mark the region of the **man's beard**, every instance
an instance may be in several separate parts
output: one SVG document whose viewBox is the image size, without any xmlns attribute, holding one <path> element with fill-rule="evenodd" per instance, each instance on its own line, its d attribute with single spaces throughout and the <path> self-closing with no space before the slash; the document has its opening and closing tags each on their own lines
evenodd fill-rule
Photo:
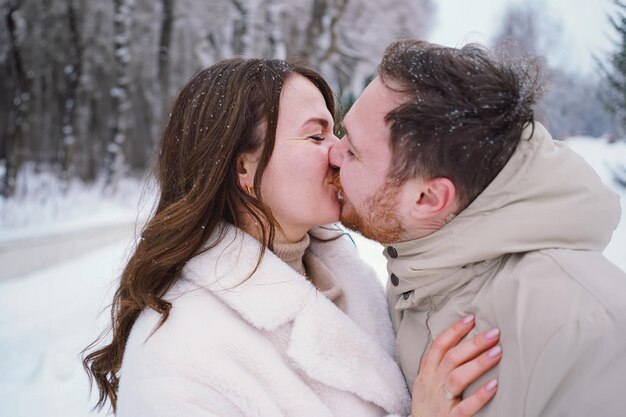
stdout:
<svg viewBox="0 0 626 417">
<path fill-rule="evenodd" d="M 347 199 L 339 183 L 338 184 L 344 198 L 342 205 L 340 220 L 344 226 L 359 233 L 369 239 L 374 240 L 382 244 L 387 244 L 400 241 L 404 230 L 402 227 L 398 214 L 398 202 L 400 186 L 394 181 L 388 180 L 374 194 L 366 199 L 361 209 L 357 210 L 355 206 Z"/>
</svg>

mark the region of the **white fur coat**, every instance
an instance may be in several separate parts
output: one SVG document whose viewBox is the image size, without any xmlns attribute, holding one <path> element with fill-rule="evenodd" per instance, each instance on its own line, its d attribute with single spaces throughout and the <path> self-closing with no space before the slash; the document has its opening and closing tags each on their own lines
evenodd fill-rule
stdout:
<svg viewBox="0 0 626 417">
<path fill-rule="evenodd" d="M 192 259 L 184 269 L 182 278 L 166 295 L 173 305 L 168 320 L 153 333 L 161 315 L 151 310 L 144 311 L 135 323 L 128 341 L 120 374 L 118 417 L 213 416 L 292 416 L 305 417 L 356 416 L 360 417 L 408 414 L 410 399 L 404 380 L 394 358 L 394 337 L 382 288 L 372 269 L 359 258 L 352 242 L 346 235 L 328 243 L 312 239 L 310 250 L 338 278 L 345 295 L 345 313 L 318 292 L 307 279 L 293 270 L 270 251 L 266 251 L 256 272 L 246 280 L 258 260 L 259 245 L 255 239 L 231 226 L 226 226 L 223 240 L 214 248 Z M 337 232 L 317 228 L 312 235 L 324 238 L 336 236 Z"/>
</svg>

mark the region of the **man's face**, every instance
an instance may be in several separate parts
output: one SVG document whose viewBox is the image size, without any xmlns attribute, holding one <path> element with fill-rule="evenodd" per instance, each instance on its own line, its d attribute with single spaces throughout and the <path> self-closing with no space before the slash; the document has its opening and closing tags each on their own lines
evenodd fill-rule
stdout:
<svg viewBox="0 0 626 417">
<path fill-rule="evenodd" d="M 387 177 L 392 157 L 390 145 L 390 130 L 384 119 L 387 113 L 404 102 L 402 95 L 389 89 L 383 83 L 380 77 L 376 77 L 368 86 L 353 105 L 345 117 L 343 124 L 345 135 L 339 144 L 334 146 L 330 153 L 331 164 L 340 168 L 340 179 L 343 190 L 342 197 L 341 221 L 345 226 L 362 234 L 366 237 L 384 243 L 389 243 L 399 241 L 403 231 L 399 208 L 402 186 Z"/>
</svg>

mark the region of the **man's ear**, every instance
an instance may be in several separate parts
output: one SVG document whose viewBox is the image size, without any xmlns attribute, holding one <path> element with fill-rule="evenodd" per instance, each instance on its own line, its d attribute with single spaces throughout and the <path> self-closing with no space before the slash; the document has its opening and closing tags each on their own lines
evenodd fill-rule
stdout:
<svg viewBox="0 0 626 417">
<path fill-rule="evenodd" d="M 254 186 L 254 180 L 257 167 L 258 163 L 258 156 L 254 153 L 241 153 L 237 158 L 237 170 L 239 185 L 241 189 L 246 193 L 248 189 L 252 189 Z"/>
<path fill-rule="evenodd" d="M 457 202 L 456 187 L 452 181 L 444 177 L 438 177 L 427 180 L 423 180 L 419 187 L 419 195 L 415 196 L 410 213 L 411 217 L 421 220 L 433 219 L 456 212 Z"/>
</svg>

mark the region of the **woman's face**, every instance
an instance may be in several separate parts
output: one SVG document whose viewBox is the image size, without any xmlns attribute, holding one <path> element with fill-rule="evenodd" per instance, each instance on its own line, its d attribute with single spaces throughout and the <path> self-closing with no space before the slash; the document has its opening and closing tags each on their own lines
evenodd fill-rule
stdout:
<svg viewBox="0 0 626 417">
<path fill-rule="evenodd" d="M 333 133 L 333 118 L 327 107 L 323 96 L 316 86 L 303 76 L 292 74 L 285 82 L 281 93 L 274 150 L 262 178 L 261 189 L 264 201 L 268 205 L 284 232 L 286 240 L 297 241 L 312 227 L 336 222 L 339 218 L 340 208 L 336 195 L 337 189 L 333 184 L 332 174 L 329 164 L 329 150 L 339 141 Z"/>
</svg>

